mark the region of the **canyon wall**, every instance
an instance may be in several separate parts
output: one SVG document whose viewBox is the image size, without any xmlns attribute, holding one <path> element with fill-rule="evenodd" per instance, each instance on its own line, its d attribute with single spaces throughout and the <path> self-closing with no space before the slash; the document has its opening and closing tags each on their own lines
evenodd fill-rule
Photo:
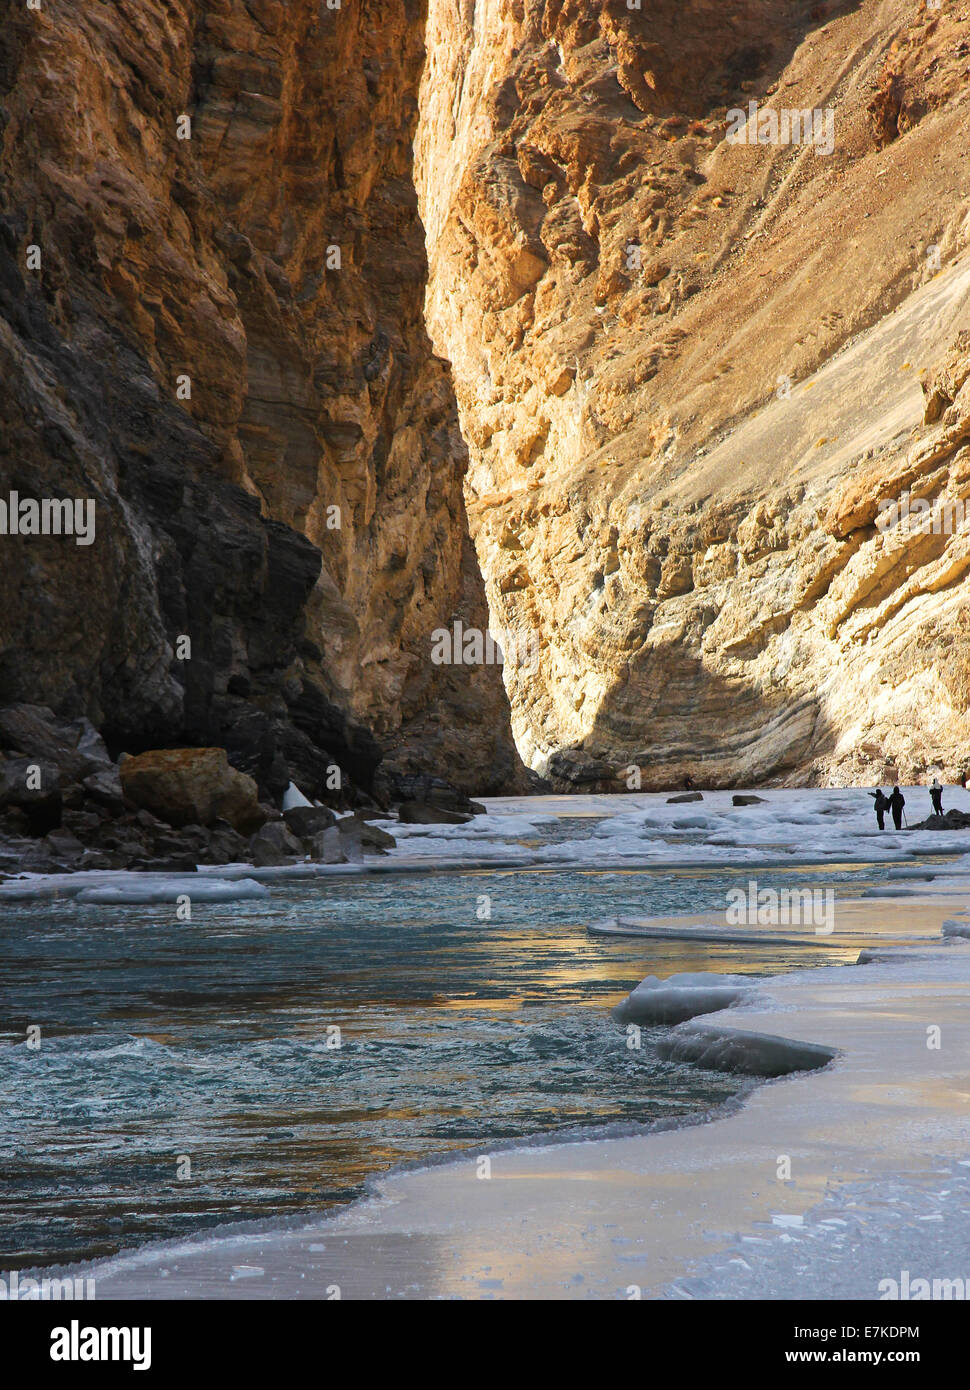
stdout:
<svg viewBox="0 0 970 1390">
<path fill-rule="evenodd" d="M 0 498 L 94 498 L 97 539 L 86 547 L 63 535 L 0 538 L 0 702 L 44 703 L 65 717 L 89 716 L 116 751 L 183 742 L 218 742 L 271 793 L 293 776 L 309 794 L 320 795 L 333 760 L 366 786 L 382 756 L 386 770 L 437 774 L 480 794 L 521 785 L 500 668 L 434 665 L 430 634 L 440 625 L 486 626 L 486 604 L 463 509 L 462 480 L 467 463 L 447 364 L 434 354 L 422 321 L 427 263 L 412 174 L 412 146 L 424 52 L 425 8 L 411 0 L 356 0 L 334 9 L 324 0 L 117 0 L 110 5 L 0 3 Z"/>
<path fill-rule="evenodd" d="M 0 4 L 0 496 L 96 498 L 97 538 L 89 548 L 63 536 L 3 537 L 0 570 L 0 702 L 45 702 L 63 716 L 89 715 L 115 750 L 214 741 L 276 794 L 290 774 L 317 795 L 334 760 L 368 786 L 376 768 L 443 775 L 477 793 L 523 787 L 500 668 L 432 662 L 432 632 L 456 622 L 506 633 L 513 730 L 524 759 L 560 787 L 665 786 L 687 774 L 708 782 L 884 779 L 963 771 L 968 760 L 967 531 L 961 516 L 938 529 L 882 525 L 881 499 L 963 500 L 967 490 L 970 9 L 962 4 L 661 1 L 630 9 L 626 0 L 398 0 L 119 1 L 110 6 Z M 811 143 L 771 136 L 728 142 L 734 108 L 818 113 Z"/>
<path fill-rule="evenodd" d="M 525 760 L 561 787 L 666 786 L 687 774 L 706 782 L 916 779 L 934 767 L 954 778 L 970 764 L 969 531 L 961 507 L 970 496 L 968 249 L 970 233 L 970 6 L 881 0 L 835 5 L 786 0 L 644 0 L 431 0 L 415 167 L 431 267 L 426 317 L 436 349 L 452 361 L 463 431 L 471 453 L 465 496 L 493 620 L 540 659 L 507 668 L 516 740 Z M 961 504 L 944 527 L 885 526 L 878 502 L 904 495 Z M 776 115 L 752 119 L 744 144 L 725 139 L 752 102 Z M 784 115 L 808 111 L 812 141 Z"/>
</svg>

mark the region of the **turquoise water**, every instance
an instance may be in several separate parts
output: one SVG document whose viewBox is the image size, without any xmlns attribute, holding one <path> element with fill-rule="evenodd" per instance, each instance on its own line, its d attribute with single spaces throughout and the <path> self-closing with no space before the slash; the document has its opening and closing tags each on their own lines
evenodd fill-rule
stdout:
<svg viewBox="0 0 970 1390">
<path fill-rule="evenodd" d="M 660 1061 L 647 1031 L 637 1052 L 608 1012 L 645 974 L 700 969 L 772 973 L 806 963 L 798 949 L 738 948 L 589 937 L 586 923 L 608 915 L 723 909 L 726 883 L 745 882 L 748 872 L 516 870 L 323 879 L 274 887 L 270 900 L 195 907 L 191 924 L 176 921 L 174 906 L 88 908 L 65 901 L 7 905 L 0 928 L 3 969 L 0 1000 L 0 1269 L 63 1263 L 225 1222 L 290 1214 L 352 1199 L 374 1173 L 451 1150 L 693 1118 L 738 1093 L 739 1079 Z M 812 885 L 860 878 L 860 869 L 805 869 Z M 811 952 L 812 964 L 845 957 L 834 948 Z M 43 1030 L 39 1050 L 24 1045 L 30 1024 Z M 491 919 L 478 919 L 482 894 L 490 896 Z M 773 887 L 772 873 L 760 871 L 759 885 Z M 877 881 L 884 869 L 866 869 L 865 881 Z M 778 886 L 799 880 L 789 867 Z"/>
</svg>

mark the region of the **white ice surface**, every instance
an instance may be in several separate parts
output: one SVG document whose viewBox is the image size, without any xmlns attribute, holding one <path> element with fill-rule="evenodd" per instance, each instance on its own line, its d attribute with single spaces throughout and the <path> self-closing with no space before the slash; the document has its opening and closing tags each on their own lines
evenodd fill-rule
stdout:
<svg viewBox="0 0 970 1390">
<path fill-rule="evenodd" d="M 74 899 L 80 904 L 131 905 L 174 902 L 181 897 L 187 897 L 194 902 L 229 902 L 269 897 L 269 889 L 250 878 L 228 880 L 190 875 L 162 880 L 155 876 L 146 874 L 138 877 L 140 881 L 123 886 L 111 885 L 83 888 Z"/>
<path fill-rule="evenodd" d="M 878 832 L 869 797 L 863 788 L 759 791 L 763 804 L 734 808 L 730 791 L 705 792 L 703 802 L 670 806 L 666 793 L 633 793 L 621 796 L 554 796 L 484 799 L 486 811 L 463 825 L 404 825 L 390 819 L 374 823 L 393 834 L 398 844 L 383 856 L 365 856 L 361 865 L 296 864 L 258 870 L 250 864 L 202 867 L 199 873 L 226 878 L 248 877 L 264 882 L 365 872 L 378 873 L 494 867 L 536 866 L 603 870 L 633 868 L 679 869 L 727 867 L 772 868 L 813 864 L 836 866 L 870 862 L 896 864 L 892 876 L 910 881 L 871 891 L 879 896 L 926 892 L 921 875 L 931 872 L 930 891 L 949 886 L 942 880 L 970 872 L 970 832 Z M 25 874 L 0 884 L 0 900 L 80 893 L 81 888 L 120 883 L 132 875 L 105 870 L 69 875 Z M 582 831 L 564 842 L 548 843 L 550 827 L 565 817 Z M 923 815 L 925 788 L 904 788 L 911 820 Z M 970 793 L 947 787 L 944 805 L 970 810 Z M 954 864 L 924 865 L 924 857 L 943 855 L 959 856 Z"/>
<path fill-rule="evenodd" d="M 285 811 L 299 807 L 310 807 L 312 803 L 300 790 L 292 781 L 288 785 L 282 799 L 282 810 Z"/>
</svg>

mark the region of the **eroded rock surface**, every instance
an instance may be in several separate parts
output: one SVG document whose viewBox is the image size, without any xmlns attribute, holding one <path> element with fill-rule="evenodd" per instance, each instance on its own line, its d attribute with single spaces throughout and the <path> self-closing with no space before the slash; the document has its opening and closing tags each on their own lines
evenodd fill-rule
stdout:
<svg viewBox="0 0 970 1390">
<path fill-rule="evenodd" d="M 427 320 L 437 349 L 452 360 L 470 462 L 466 500 L 495 626 L 539 637 L 538 665 L 510 673 L 514 731 L 525 760 L 561 788 L 622 789 L 634 764 L 645 787 L 670 785 L 688 772 L 703 782 L 916 780 L 932 765 L 954 778 L 966 767 L 970 681 L 966 576 L 970 531 L 963 521 L 944 535 L 877 526 L 880 501 L 902 495 L 970 497 L 968 309 L 970 16 L 960 5 L 933 10 L 896 0 L 874 5 L 658 0 L 633 11 L 621 0 L 432 0 L 416 164 L 431 265 Z M 774 110 L 819 112 L 819 144 L 727 142 L 729 110 Z"/>
<path fill-rule="evenodd" d="M 528 764 L 560 789 L 646 787 L 698 782 L 917 780 L 932 766 L 951 780 L 966 768 L 970 697 L 965 593 L 970 531 L 881 525 L 887 500 L 964 501 L 968 490 L 970 18 L 960 6 L 709 0 L 461 0 L 354 0 L 337 11 L 313 0 L 120 0 L 110 8 L 47 0 L 39 12 L 13 6 L 0 37 L 0 449 L 0 495 L 95 497 L 99 539 L 88 548 L 64 537 L 5 539 L 0 579 L 0 702 L 41 703 L 99 726 L 114 754 L 182 742 L 225 746 L 231 762 L 276 800 L 290 780 L 322 800 L 334 761 L 368 788 L 383 754 L 387 778 L 443 775 L 467 792 L 521 789 L 499 668 L 429 661 L 432 631 L 464 622 L 511 636 L 507 676 L 517 743 Z M 751 102 L 791 133 L 791 113 L 809 113 L 813 142 L 724 138 Z"/>
<path fill-rule="evenodd" d="M 358 0 L 336 11 L 314 0 L 119 0 L 109 6 L 45 0 L 42 7 L 5 6 L 0 44 L 0 497 L 95 499 L 96 541 L 81 547 L 65 536 L 3 537 L 0 570 L 0 702 L 41 702 L 65 716 L 91 718 L 116 754 L 184 742 L 222 744 L 236 765 L 277 798 L 291 778 L 310 796 L 323 795 L 332 763 L 366 788 L 383 753 L 399 771 L 444 774 L 467 790 L 512 789 L 517 773 L 500 670 L 440 668 L 429 662 L 431 630 L 456 618 L 485 627 L 484 594 L 468 538 L 461 485 L 466 463 L 447 366 L 433 354 L 421 318 L 427 265 L 410 164 L 425 32 L 421 5 Z"/>
</svg>

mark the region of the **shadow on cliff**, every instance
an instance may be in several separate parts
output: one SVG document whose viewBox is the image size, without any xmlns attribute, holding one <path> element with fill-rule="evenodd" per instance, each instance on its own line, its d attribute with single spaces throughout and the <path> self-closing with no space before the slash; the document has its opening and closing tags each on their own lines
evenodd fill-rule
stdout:
<svg viewBox="0 0 970 1390">
<path fill-rule="evenodd" d="M 790 777 L 832 746 L 837 732 L 823 716 L 817 695 L 764 692 L 756 683 L 726 679 L 709 671 L 700 660 L 677 647 L 652 650 L 628 665 L 623 676 L 605 695 L 596 714 L 593 730 L 578 747 L 561 749 L 551 757 L 547 774 L 560 790 L 627 791 L 627 768 L 640 768 L 642 790 L 679 789 L 688 774 L 698 787 L 725 788 L 756 785 Z"/>
<path fill-rule="evenodd" d="M 359 785 L 369 785 L 381 751 L 368 730 L 352 725 L 312 679 L 303 610 L 320 570 L 320 553 L 304 536 L 261 515 L 258 501 L 217 473 L 215 448 L 188 414 L 162 395 L 145 362 L 118 333 L 112 333 L 79 288 L 71 294 L 72 342 L 63 337 L 42 289 L 26 285 L 16 260 L 24 229 L 0 218 L 0 495 L 24 498 L 88 498 L 96 502 L 93 544 L 79 547 L 69 535 L 4 536 L 0 578 L 0 702 L 45 704 L 64 717 L 88 716 L 103 733 L 112 752 L 138 752 L 148 747 L 215 743 L 226 747 L 234 764 L 255 777 L 265 792 L 278 795 L 298 771 L 310 795 L 326 790 L 327 769 L 335 759 Z"/>
<path fill-rule="evenodd" d="M 602 31 L 616 59 L 617 80 L 600 80 L 598 95 L 604 104 L 634 102 L 639 109 L 664 118 L 678 116 L 701 120 L 725 105 L 743 104 L 773 86 L 811 32 L 837 18 L 858 9 L 862 0 L 826 3 L 815 0 L 744 0 L 732 6 L 685 5 L 676 0 L 644 5 L 642 13 L 630 9 L 624 0 L 609 0 L 598 17 L 593 6 L 579 20 L 571 7 L 558 7 L 544 18 L 544 28 L 560 39 L 569 28 L 572 38 L 581 44 L 594 42 Z"/>
</svg>

